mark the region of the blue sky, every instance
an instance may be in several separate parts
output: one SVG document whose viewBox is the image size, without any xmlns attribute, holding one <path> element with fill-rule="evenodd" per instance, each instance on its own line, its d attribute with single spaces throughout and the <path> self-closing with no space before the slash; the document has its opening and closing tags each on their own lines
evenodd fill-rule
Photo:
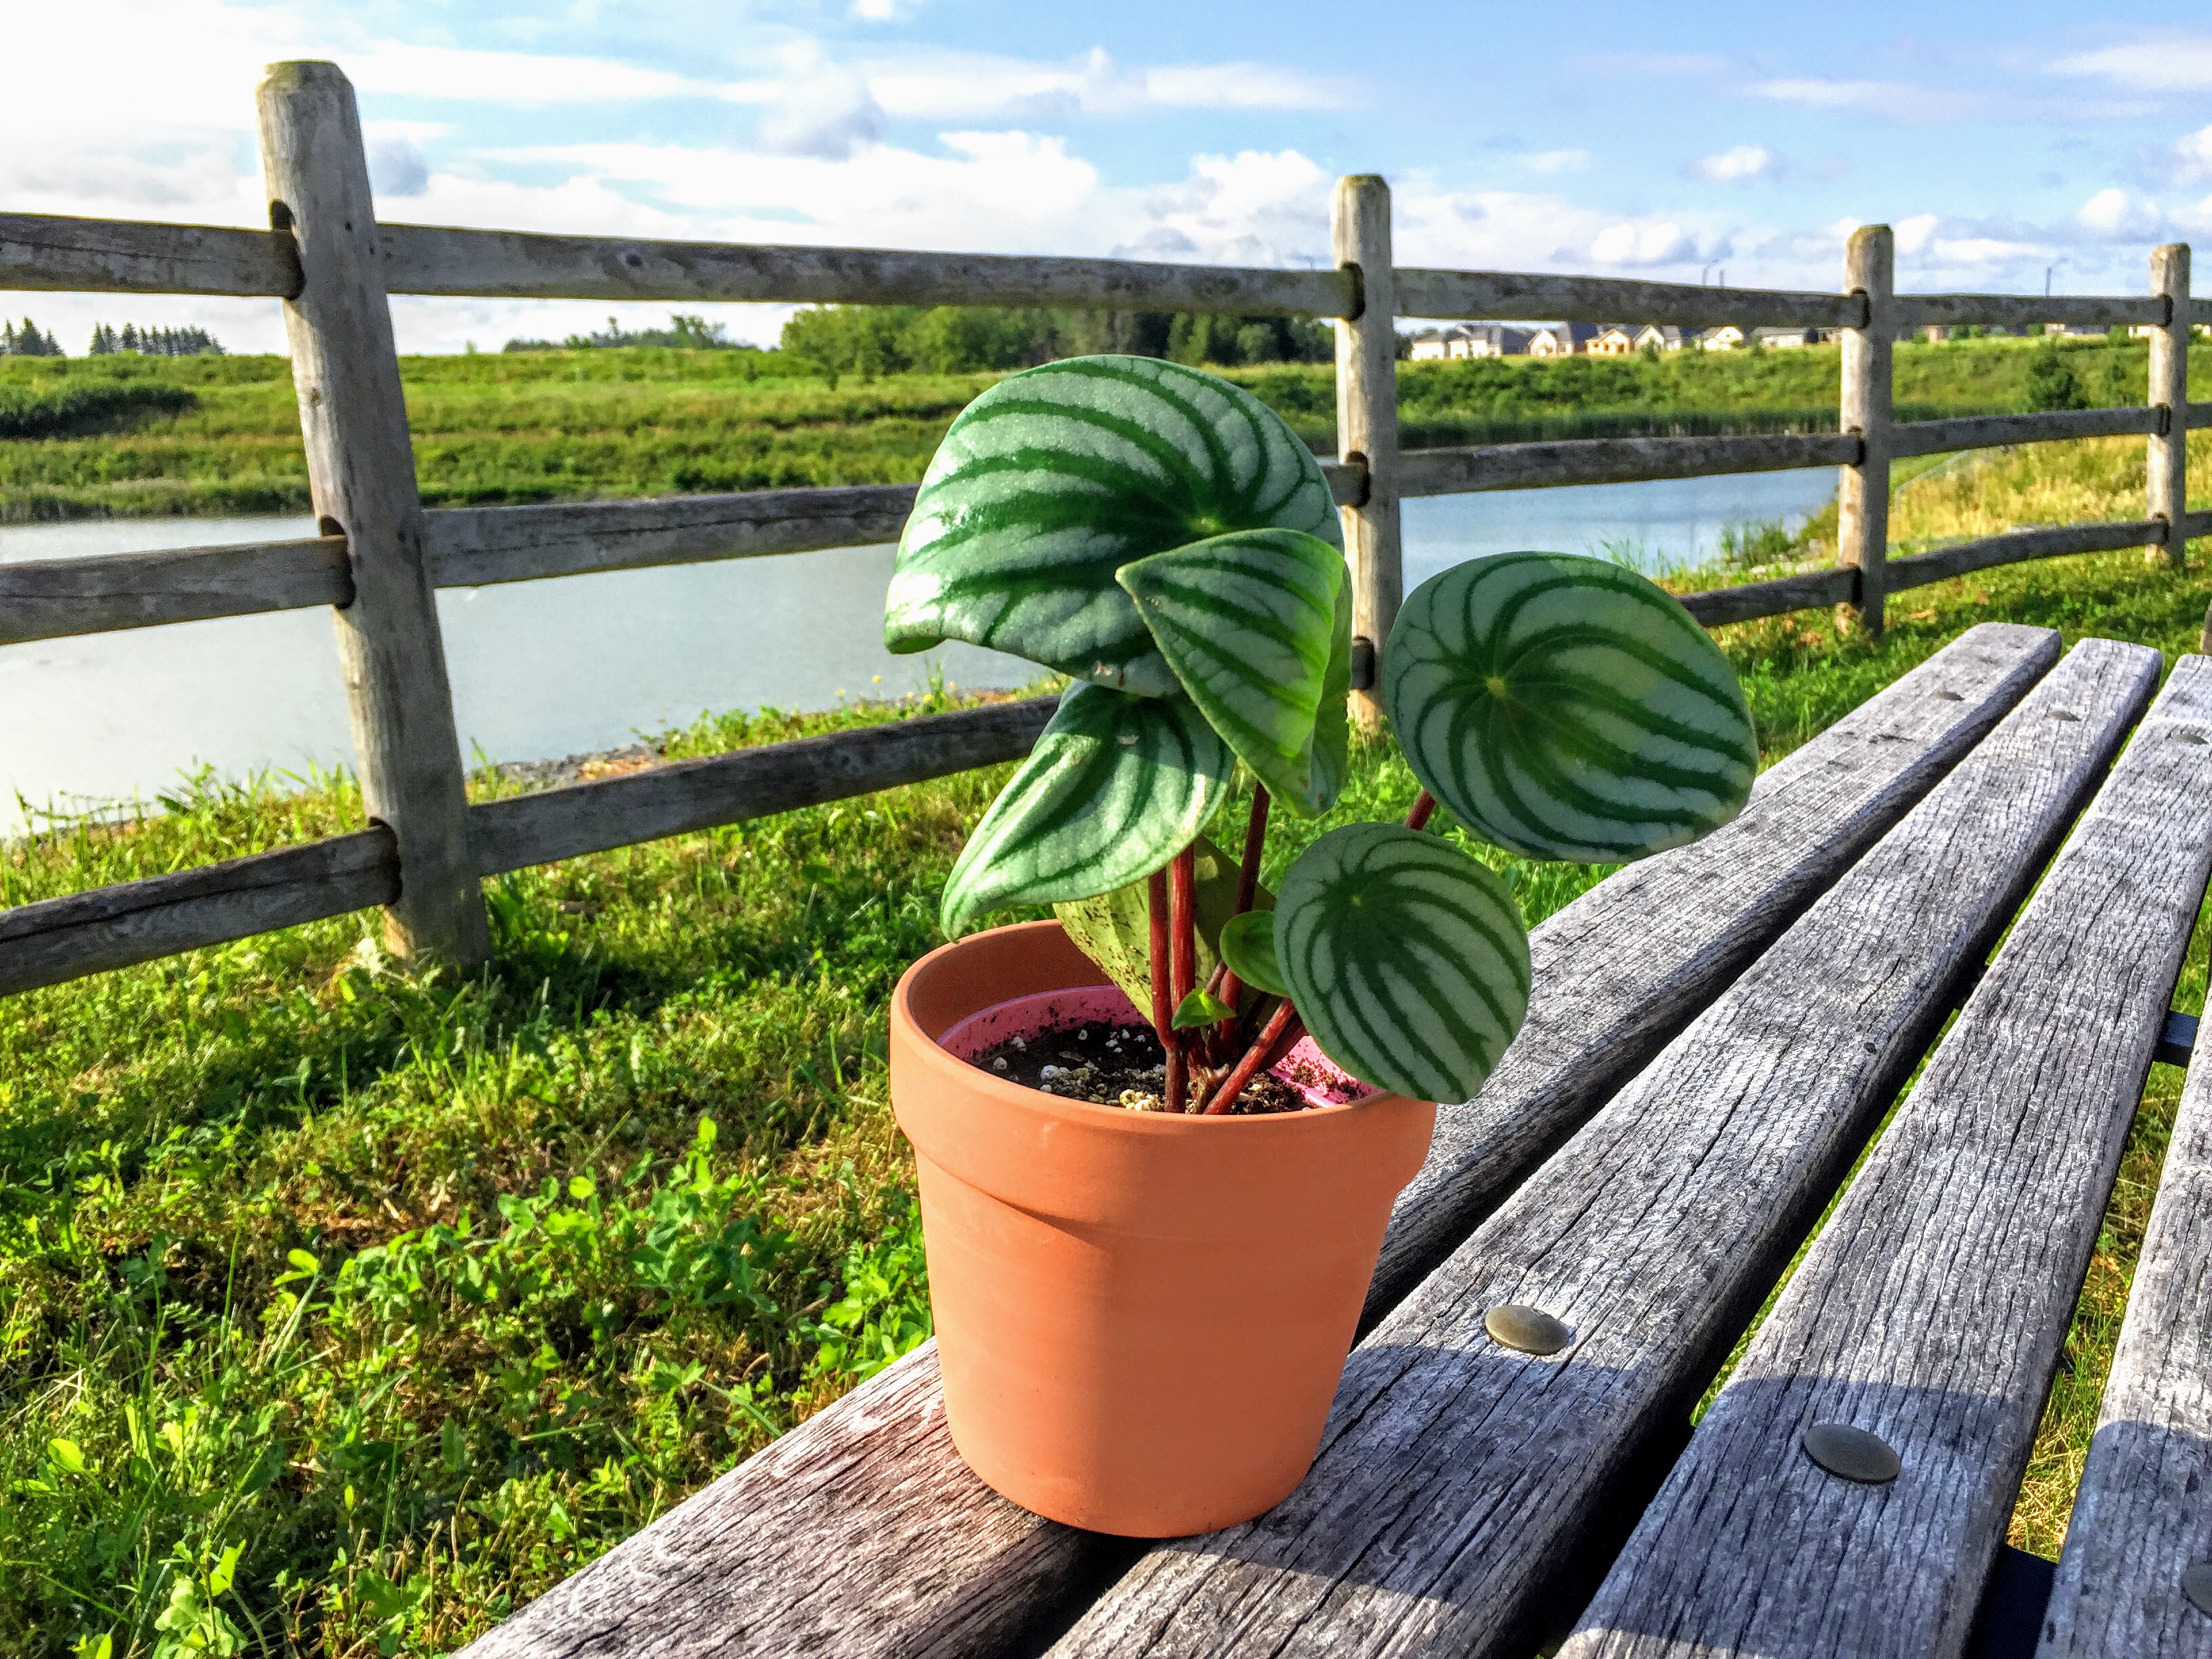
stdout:
<svg viewBox="0 0 2212 1659">
<path fill-rule="evenodd" d="M 1851 225 L 1883 219 L 1898 228 L 1901 288 L 2136 292 L 2154 242 L 2212 240 L 2212 21 L 2177 30 L 2173 7 L 1868 3 L 1813 15 L 1742 4 L 1349 7 L 1296 0 L 1043 5 L 994 0 L 820 0 L 819 3 L 491 5 L 83 0 L 11 16 L 9 97 L 0 104 L 0 210 L 254 224 L 263 220 L 251 91 L 262 64 L 285 56 L 335 58 L 358 87 L 386 219 L 662 236 L 1098 254 L 1276 264 L 1326 262 L 1328 187 L 1344 171 L 1380 171 L 1393 181 L 1400 263 L 1599 272 L 1830 289 Z M 267 302 L 0 295 L 0 309 L 37 315 L 75 352 L 95 319 L 204 323 L 237 349 L 275 348 L 282 328 Z M 445 350 L 597 325 L 607 306 L 402 299 L 394 305 L 403 348 Z M 716 312 L 742 337 L 773 338 L 781 309 L 732 306 Z"/>
</svg>

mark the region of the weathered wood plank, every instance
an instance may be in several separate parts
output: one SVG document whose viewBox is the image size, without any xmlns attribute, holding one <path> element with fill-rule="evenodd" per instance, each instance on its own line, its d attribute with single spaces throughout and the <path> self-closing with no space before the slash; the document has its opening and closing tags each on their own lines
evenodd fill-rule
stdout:
<svg viewBox="0 0 2212 1659">
<path fill-rule="evenodd" d="M 352 603 L 353 584 L 343 537 L 0 563 L 0 644 L 312 606 Z"/>
<path fill-rule="evenodd" d="M 302 280 L 296 248 L 289 234 L 276 231 L 48 216 L 0 214 L 0 289 L 287 296 L 298 293 Z"/>
<path fill-rule="evenodd" d="M 364 804 L 370 817 L 392 828 L 402 863 L 401 891 L 386 916 L 387 944 L 401 962 L 471 968 L 490 955 L 489 928 L 468 848 L 465 778 L 434 591 L 425 556 L 425 532 L 356 100 L 349 82 L 333 64 L 271 64 L 257 90 L 265 181 L 272 217 L 297 240 L 305 281 L 283 307 L 314 510 L 323 530 L 346 538 L 354 600 L 333 616 Z"/>
<path fill-rule="evenodd" d="M 1343 316 L 1351 306 L 1352 283 L 1339 271 L 1246 268 L 1108 259 L 658 240 L 392 224 L 382 227 L 385 285 L 389 292 L 487 297 L 1080 307 L 1322 316 Z"/>
<path fill-rule="evenodd" d="M 1442 1255 L 1540 1158 L 1964 753 L 2057 659 L 2057 637 L 2048 631 L 1990 623 L 1977 629 L 1765 775 L 1747 824 L 1701 878 L 1673 853 L 1618 875 L 1536 933 L 1541 993 L 1525 1030 L 1478 1107 L 1447 1112 L 1430 1166 L 1398 1206 L 1392 1250 L 1401 1285 L 1418 1276 L 1425 1254 Z M 842 1473 L 836 1502 L 787 1502 L 775 1465 L 752 1459 L 648 1531 L 534 1603 L 471 1650 L 481 1659 L 617 1659 L 648 1638 L 665 1659 L 716 1654 L 829 1651 L 856 1656 L 997 1651 L 979 1632 L 956 1642 L 937 1634 L 951 1607 L 989 1609 L 980 1625 L 962 1612 L 963 1632 L 1028 1629 L 1080 1602 L 1080 1581 L 1121 1547 L 1024 1515 L 994 1495 L 960 1465 L 937 1408 L 933 1362 L 909 1395 L 851 1396 L 797 1431 L 833 1448 Z M 1729 870 L 1756 864 L 1781 890 L 1770 909 L 1727 880 Z M 756 1605 L 785 1610 L 726 1643 L 719 1632 Z M 1553 1121 L 1516 1135 L 1516 1109 Z M 732 1554 L 724 1540 L 739 1534 L 760 1542 Z M 945 1563 L 968 1563 L 976 1540 L 957 1594 Z M 1433 1224 L 1407 1218 L 1434 1205 Z"/>
<path fill-rule="evenodd" d="M 1522 1655 L 1547 1632 L 1567 1576 L 1626 1497 L 1618 1485 L 1652 1437 L 1680 1420 L 1950 1007 L 1950 996 L 1999 932 L 2156 684 L 2157 653 L 2095 641 L 2080 647 L 1905 818 L 1353 1352 L 1313 1473 L 1285 1504 L 1249 1525 L 1154 1548 L 1073 1628 L 1055 1654 Z M 1504 1350 L 1484 1334 L 1485 1311 L 1503 1304 L 1534 1304 L 1566 1322 L 1572 1338 L 1562 1353 L 1540 1358 Z"/>
<path fill-rule="evenodd" d="M 1381 652 L 1398 614 L 1403 592 L 1397 380 L 1389 189 L 1379 175 L 1340 178 L 1332 198 L 1332 237 L 1338 268 L 1358 281 L 1359 314 L 1335 325 L 1335 383 L 1340 465 L 1358 471 L 1363 484 L 1357 498 L 1340 509 L 1352 590 L 1352 717 L 1365 731 L 1380 731 L 1386 720 L 1378 693 Z"/>
<path fill-rule="evenodd" d="M 2172 318 L 2149 336 L 2147 369 L 2147 412 L 2156 417 L 2147 447 L 2146 515 L 2179 526 L 2187 514 L 2188 351 L 2193 330 L 2188 319 L 2191 273 L 2191 248 L 2177 243 L 2154 248 L 2150 260 L 2151 291 L 2168 300 Z M 2174 535 L 2163 546 L 2168 568 L 2179 568 L 2185 562 L 2186 542 Z"/>
<path fill-rule="evenodd" d="M 2163 520 L 2096 522 L 2017 531 L 1961 543 L 1893 561 L 1887 565 L 1888 582 L 1892 591 L 1934 583 L 1982 569 L 2030 560 L 2163 544 L 2168 532 Z"/>
<path fill-rule="evenodd" d="M 398 895 L 398 861 L 394 837 L 381 826 L 323 841 L 0 910 L 0 995 L 14 993 L 384 903 Z"/>
<path fill-rule="evenodd" d="M 1698 622 L 1709 629 L 1764 617 L 1853 602 L 1859 590 L 1858 571 L 1851 567 L 1837 567 L 1753 583 L 1733 585 L 1680 596 L 1682 604 Z"/>
<path fill-rule="evenodd" d="M 2186 425 L 2191 430 L 2212 425 L 2212 402 L 2191 402 L 2186 404 Z"/>
<path fill-rule="evenodd" d="M 1938 782 L 2013 708 L 2058 657 L 2058 641 L 2048 630 L 1982 623 L 1763 774 L 1743 814 L 1700 842 L 1627 866 L 1532 931 L 1535 989 L 1522 1030 L 1474 1102 L 1443 1109 L 1425 1166 L 1397 1203 L 1366 1307 L 1370 1322 L 1399 1304 L 1549 1152 L 1566 1139 Z"/>
<path fill-rule="evenodd" d="M 1479 270 L 1449 270 L 1401 268 L 1397 272 L 1400 315 L 1434 319 L 1473 318 L 1493 320 L 1634 321 L 1679 325 L 1858 326 L 1865 321 L 1865 304 L 1849 295 L 1733 289 L 1598 277 Z"/>
<path fill-rule="evenodd" d="M 1901 458 L 1966 450 L 2107 436 L 2157 433 L 2160 424 L 2160 411 L 2152 407 L 2126 406 L 2116 408 L 1958 417 L 1898 424 L 1892 428 L 1892 454 Z"/>
<path fill-rule="evenodd" d="M 1864 629 L 1878 638 L 1884 626 L 1887 529 L 1894 437 L 1893 413 L 1893 344 L 1899 328 L 1893 287 L 1893 234 L 1889 226 L 1862 226 L 1848 240 L 1844 266 L 1844 289 L 1861 295 L 1869 307 L 1867 325 L 1845 332 L 1841 340 L 1839 428 L 1860 438 L 1860 454 L 1840 470 L 1838 491 L 1837 563 L 1858 575 L 1852 604 Z"/>
<path fill-rule="evenodd" d="M 1638 437 L 1532 441 L 1410 451 L 1401 457 L 1402 495 L 1413 498 L 1457 493 L 1754 472 L 1856 462 L 1863 446 L 1854 434 L 1822 433 L 1706 436 Z"/>
<path fill-rule="evenodd" d="M 1912 1654 L 1952 1659 L 1962 1650 L 2010 1512 L 2212 860 L 2212 659 L 2185 658 L 1770 1314 L 1566 1647 L 1572 1656 Z M 1814 1422 L 1847 1424 L 1875 1433 L 1898 1453 L 1903 1473 L 1884 1486 L 1829 1475 L 1803 1455 L 1799 1438 Z M 2092 720 L 2086 699 L 2061 707 Z"/>
<path fill-rule="evenodd" d="M 2212 1622 L 2183 1595 L 2182 1574 L 2212 1556 L 2212 1512 L 2203 1495 L 2212 1487 L 2212 1054 L 2199 1054 L 2190 1065 L 2087 1463 L 2082 1474 L 2051 1599 L 2039 1659 L 2197 1659 L 2205 1652 Z"/>
<path fill-rule="evenodd" d="M 1019 758 L 1029 751 L 1057 703 L 1053 697 L 1038 697 L 799 739 L 485 802 L 470 807 L 469 836 L 474 868 L 483 876 L 793 810 Z"/>
<path fill-rule="evenodd" d="M 2158 296 L 2046 296 L 1970 294 L 1900 295 L 1896 301 L 1899 326 L 1917 330 L 1929 325 L 1948 325 L 1967 324 L 2036 327 L 2049 324 L 2106 327 L 2114 325 L 2163 324 L 2166 317 L 2166 301 Z"/>
</svg>

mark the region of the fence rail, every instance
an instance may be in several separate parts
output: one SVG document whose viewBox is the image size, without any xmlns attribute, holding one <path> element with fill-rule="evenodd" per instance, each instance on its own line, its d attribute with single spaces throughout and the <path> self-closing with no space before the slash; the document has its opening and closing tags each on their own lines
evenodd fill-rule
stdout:
<svg viewBox="0 0 2212 1659">
<path fill-rule="evenodd" d="M 1337 320 L 1338 458 L 1323 466 L 1344 517 L 1354 587 L 1356 712 L 1380 718 L 1366 691 L 1400 598 L 1400 502 L 1438 495 L 1837 465 L 1842 473 L 1836 567 L 1691 594 L 1683 602 L 1709 628 L 1840 605 L 1878 631 L 1887 594 L 2021 561 L 2142 545 L 2179 564 L 2190 538 L 2212 534 L 2212 514 L 2185 511 L 2185 434 L 2212 424 L 2212 404 L 2186 401 L 2188 340 L 2212 306 L 2191 295 L 2188 248 L 2158 249 L 2146 297 L 1893 294 L 1889 234 L 1872 227 L 1853 237 L 1841 294 L 1747 290 L 1569 276 L 1398 268 L 1392 260 L 1389 191 L 1379 178 L 1342 180 L 1334 204 L 1335 269 L 1299 271 L 1120 260 L 675 242 L 376 223 L 350 86 L 331 64 L 275 64 L 259 92 L 271 230 L 0 214 L 0 289 L 275 296 L 284 301 L 318 515 L 337 532 L 311 538 L 0 565 L 0 644 L 316 606 L 331 607 L 361 670 L 347 676 L 372 828 L 308 844 L 0 911 L 0 995 L 381 903 L 396 952 L 474 963 L 486 951 L 478 878 L 1006 762 L 1027 751 L 1050 709 L 1041 699 L 899 721 L 518 796 L 466 804 L 432 591 L 893 541 L 914 502 L 914 485 L 856 486 L 544 506 L 422 509 L 414 489 L 385 295 L 1041 306 L 1322 316 Z M 1400 451 L 1394 330 L 1398 317 L 1816 327 L 1842 331 L 1845 372 L 1838 431 L 1503 443 Z M 1890 462 L 1927 454 L 2117 434 L 2148 440 L 2147 516 L 2133 521 L 2030 527 L 1891 559 L 1886 545 Z M 1896 422 L 1891 416 L 1891 343 L 1912 330 L 1970 324 L 2127 326 L 2150 330 L 2149 392 L 2139 407 Z"/>
</svg>

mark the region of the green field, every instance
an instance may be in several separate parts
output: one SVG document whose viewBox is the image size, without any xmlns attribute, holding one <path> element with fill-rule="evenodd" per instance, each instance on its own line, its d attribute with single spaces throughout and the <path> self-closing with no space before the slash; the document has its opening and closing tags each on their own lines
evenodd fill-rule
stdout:
<svg viewBox="0 0 2212 1659">
<path fill-rule="evenodd" d="M 884 1098 L 884 1003 L 898 971 L 936 941 L 936 895 L 964 832 L 1002 775 L 986 773 L 504 877 L 488 885 L 498 958 L 479 978 L 413 982 L 388 971 L 371 914 L 344 918 L 0 1001 L 0 1652 L 128 1655 L 441 1653 L 480 1632 L 919 1340 L 927 1316 L 908 1163 Z M 1897 596 L 1880 647 L 1820 612 L 1723 630 L 1771 761 L 1978 621 L 1996 617 L 2194 650 L 2212 587 L 2201 562 L 2175 574 L 2131 552 L 2015 567 Z M 975 382 L 703 381 L 686 353 L 443 359 L 410 387 L 419 422 L 514 421 L 514 456 L 581 412 L 750 410 L 767 434 L 879 398 L 929 433 Z M 115 824 L 72 819 L 0 849 L 2 906 L 359 827 L 359 796 L 342 777 L 182 781 L 155 817 Z M 2055 1554 L 2088 1437 L 2180 1080 L 2154 1067 L 2014 1526 L 2014 1542 Z M 2141 441 L 2004 451 L 1915 478 L 1896 495 L 1893 533 L 1915 546 L 2014 522 L 2141 514 Z M 2 446 L 99 456 L 201 421 L 243 438 L 289 411 L 288 386 L 241 359 L 165 362 L 201 396 L 198 410 L 125 437 Z M 671 754 L 696 754 L 928 711 L 944 700 L 815 716 L 730 715 L 671 736 Z M 1370 749 L 1334 820 L 1400 811 L 1415 787 L 1395 759 Z M 1534 922 L 1602 873 L 1494 857 Z M 1761 558 L 1819 556 L 1820 522 L 1802 536 L 1744 534 Z M 1268 849 L 1274 872 L 1319 829 L 1277 817 Z M 2202 1006 L 2206 942 L 2198 938 L 2176 1003 Z M 2212 504 L 2212 440 L 2194 458 L 2192 501 Z M 659 426 L 631 432 L 631 459 L 661 453 Z M 209 453 L 254 453 L 211 428 L 191 438 Z M 1961 362 L 2002 367 L 2004 347 L 1956 348 Z M 1285 404 L 1288 370 L 1253 371 Z"/>
<path fill-rule="evenodd" d="M 952 415 L 995 376 L 902 374 L 872 379 L 805 373 L 779 352 L 629 348 L 402 359 L 422 496 L 434 507 L 916 480 Z M 304 513 L 309 495 L 288 363 L 282 357 L 156 358 L 118 355 L 82 359 L 0 358 L 0 520 L 119 514 Z M 1402 436 L 1408 447 L 1644 432 L 1801 429 L 1833 424 L 1839 358 L 1833 348 L 1620 359 L 1504 360 L 1401 366 Z M 1895 395 L 1902 413 L 1918 416 L 2026 407 L 2031 343 L 2016 340 L 1899 346 Z M 1280 366 L 1223 371 L 1255 389 L 1316 446 L 1332 442 L 1334 383 L 1328 366 Z M 2123 403 L 2143 395 L 2145 346 L 2072 341 L 2063 354 L 2090 403 Z M 88 431 L 81 409 L 50 439 L 9 437 L 9 407 L 31 400 L 134 389 L 145 401 L 117 404 L 103 427 Z M 179 392 L 191 396 L 189 409 L 160 407 Z"/>
</svg>

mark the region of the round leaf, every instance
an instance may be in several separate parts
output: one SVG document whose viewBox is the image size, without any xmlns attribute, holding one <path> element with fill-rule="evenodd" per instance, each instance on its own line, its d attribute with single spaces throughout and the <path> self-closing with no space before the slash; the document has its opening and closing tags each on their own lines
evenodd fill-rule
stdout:
<svg viewBox="0 0 2212 1659">
<path fill-rule="evenodd" d="M 1124 566 L 1116 574 L 1182 686 L 1212 724 L 1279 800 L 1302 816 L 1315 816 L 1334 801 L 1318 793 L 1326 769 L 1316 766 L 1316 722 L 1333 653 L 1340 603 L 1347 585 L 1343 556 L 1338 549 L 1303 531 L 1239 531 L 1163 552 Z"/>
<path fill-rule="evenodd" d="M 1244 983 L 1279 997 L 1291 994 L 1278 960 L 1273 911 L 1255 909 L 1240 914 L 1224 925 L 1220 937 L 1221 955 L 1231 972 Z"/>
<path fill-rule="evenodd" d="M 1002 906 L 1080 899 L 1110 891 L 1157 869 L 1195 837 L 1218 808 L 1234 770 L 1234 756 L 1188 699 L 1137 698 L 1085 684 L 1070 687 L 1030 754 L 979 823 L 949 877 L 940 910 L 944 931 L 955 937 L 978 915 Z"/>
<path fill-rule="evenodd" d="M 950 637 L 1010 653 L 1076 677 L 1148 696 L 1172 696 L 1181 689 L 1114 573 L 1136 559 L 1239 529 L 1299 529 L 1340 546 L 1341 534 L 1331 494 L 1313 454 L 1276 414 L 1241 388 L 1186 367 L 1146 357 L 1097 356 L 1068 360 L 1012 375 L 982 393 L 957 418 L 927 469 L 900 546 L 886 600 L 884 641 L 895 652 L 920 651 Z"/>
<path fill-rule="evenodd" d="M 1522 1024 L 1530 988 L 1530 961 L 1525 929 L 1510 893 L 1494 872 L 1440 838 L 1393 824 L 1362 823 L 1335 830 L 1314 842 L 1292 866 L 1281 888 L 1273 925 L 1284 978 L 1304 1024 L 1325 1054 L 1346 1073 L 1376 1086 L 1415 1098 L 1452 1103 L 1472 1098 Z"/>
<path fill-rule="evenodd" d="M 1756 771 L 1757 749 L 1747 706 L 1733 672 L 1711 637 L 1672 597 L 1640 575 L 1607 560 L 1553 553 L 1521 552 L 1475 560 L 1424 582 L 1404 603 L 1383 655 L 1382 691 L 1387 712 L 1408 763 L 1425 787 L 1471 830 L 1498 845 L 1528 855 L 1592 862 L 1626 861 L 1693 840 L 1735 816 L 1746 802 Z"/>
</svg>

